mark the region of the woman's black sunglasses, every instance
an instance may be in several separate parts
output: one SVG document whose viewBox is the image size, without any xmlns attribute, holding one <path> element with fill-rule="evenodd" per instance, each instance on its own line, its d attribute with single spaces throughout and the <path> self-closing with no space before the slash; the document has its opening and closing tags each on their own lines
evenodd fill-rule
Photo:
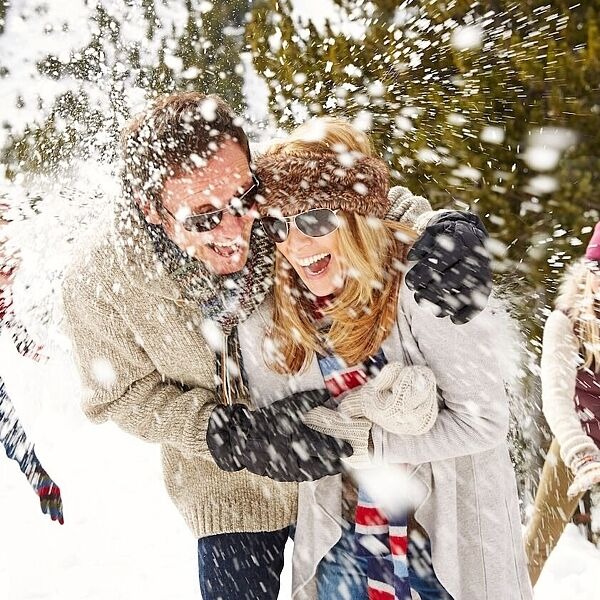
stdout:
<svg viewBox="0 0 600 600">
<path fill-rule="evenodd" d="M 260 182 L 254 173 L 252 176 L 252 186 L 239 195 L 232 197 L 225 208 L 213 211 L 191 215 L 182 220 L 179 219 L 163 205 L 164 210 L 175 220 L 182 223 L 183 227 L 188 231 L 198 233 L 209 231 L 217 227 L 221 222 L 224 212 L 229 211 L 234 217 L 241 217 L 247 214 L 256 202 L 256 196 L 260 186 Z"/>
<path fill-rule="evenodd" d="M 300 232 L 309 237 L 321 237 L 329 234 L 338 229 L 340 224 L 337 215 L 338 210 L 334 210 L 326 208 L 314 209 L 289 217 L 263 217 L 261 220 L 262 227 L 266 235 L 275 243 L 283 243 L 288 237 L 290 228 L 289 223 L 292 222 Z"/>
</svg>

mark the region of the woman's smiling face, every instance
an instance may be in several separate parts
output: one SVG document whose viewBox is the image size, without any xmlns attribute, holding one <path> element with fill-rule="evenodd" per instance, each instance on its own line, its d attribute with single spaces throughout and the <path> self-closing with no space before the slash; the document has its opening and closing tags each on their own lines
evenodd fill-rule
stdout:
<svg viewBox="0 0 600 600">
<path fill-rule="evenodd" d="M 309 237 L 298 230 L 294 224 L 290 223 L 289 235 L 285 241 L 277 244 L 277 248 L 283 255 L 298 274 L 311 293 L 318 297 L 324 297 L 335 293 L 343 286 L 343 275 L 339 252 L 339 229 L 322 237 Z"/>
</svg>

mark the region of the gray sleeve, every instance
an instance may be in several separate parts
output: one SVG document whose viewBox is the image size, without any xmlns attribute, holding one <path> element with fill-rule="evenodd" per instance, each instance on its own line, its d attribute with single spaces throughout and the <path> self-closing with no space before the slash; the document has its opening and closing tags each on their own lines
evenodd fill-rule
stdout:
<svg viewBox="0 0 600 600">
<path fill-rule="evenodd" d="M 420 307 L 414 299 L 413 293 L 403 283 L 400 320 L 406 316 L 405 326 L 410 328 L 409 333 L 400 331 L 401 335 L 412 335 L 426 364 L 434 373 L 442 403 L 437 419 L 429 431 L 420 435 L 403 435 L 381 434 L 383 458 L 391 462 L 402 462 L 417 464 L 472 454 L 491 449 L 506 440 L 509 423 L 509 408 L 499 354 L 504 350 L 496 342 L 494 331 L 496 325 L 493 310 L 488 308 L 466 324 L 456 325 L 447 317 L 441 319 L 433 316 L 429 310 Z"/>
</svg>

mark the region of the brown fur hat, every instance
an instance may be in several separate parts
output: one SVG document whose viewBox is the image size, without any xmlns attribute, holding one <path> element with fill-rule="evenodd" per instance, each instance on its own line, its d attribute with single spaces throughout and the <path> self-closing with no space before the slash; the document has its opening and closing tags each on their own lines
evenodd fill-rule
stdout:
<svg viewBox="0 0 600 600">
<path fill-rule="evenodd" d="M 353 212 L 382 219 L 388 211 L 389 172 L 386 164 L 378 158 L 363 156 L 354 159 L 349 167 L 341 163 L 336 153 L 304 152 L 298 155 L 281 153 L 264 154 L 256 160 L 256 173 L 261 183 L 261 194 L 265 199 L 258 204 L 258 211 L 263 216 L 280 213 L 284 216 L 291 216 L 315 208 L 341 209 L 348 212 Z"/>
</svg>

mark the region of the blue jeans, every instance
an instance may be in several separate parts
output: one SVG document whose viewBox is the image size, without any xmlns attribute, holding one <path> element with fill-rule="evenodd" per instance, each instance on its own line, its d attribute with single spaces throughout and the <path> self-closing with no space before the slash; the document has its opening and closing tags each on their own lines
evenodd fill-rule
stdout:
<svg viewBox="0 0 600 600">
<path fill-rule="evenodd" d="M 336 598 L 344 598 L 344 600 L 364 600 L 368 598 L 367 587 L 367 560 L 355 553 L 356 543 L 354 537 L 354 527 L 349 525 L 343 532 L 340 540 L 328 553 L 320 563 L 317 570 L 317 578 L 318 600 L 330 600 Z M 411 532 L 409 536 L 408 551 L 409 583 L 411 588 L 419 593 L 421 600 L 452 600 L 451 596 L 446 592 L 435 574 L 431 560 L 431 549 L 429 540 L 423 537 L 417 532 Z"/>
<path fill-rule="evenodd" d="M 198 539 L 198 558 L 200 587 L 203 600 L 277 600 L 280 586 L 280 578 L 284 562 L 284 549 L 289 533 L 289 527 L 271 532 L 218 534 Z"/>
</svg>

